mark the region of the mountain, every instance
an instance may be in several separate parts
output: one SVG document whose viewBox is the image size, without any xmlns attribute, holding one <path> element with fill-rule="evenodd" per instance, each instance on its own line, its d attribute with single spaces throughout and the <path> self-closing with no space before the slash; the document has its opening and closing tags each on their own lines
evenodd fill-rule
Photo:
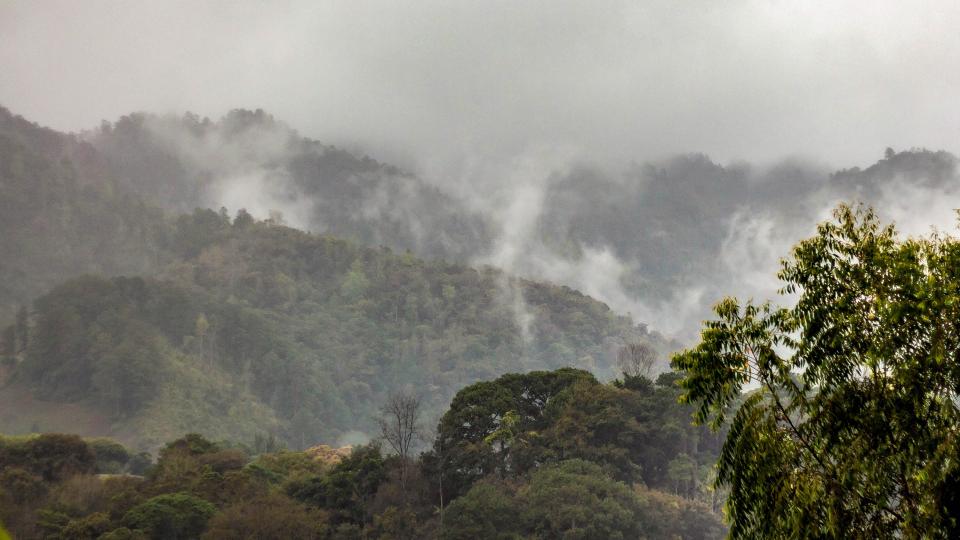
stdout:
<svg viewBox="0 0 960 540">
<path fill-rule="evenodd" d="M 0 292 L 9 325 L 3 335 L 4 386 L 0 392 L 0 432 L 63 430 L 81 426 L 92 435 L 113 435 L 137 447 L 150 449 L 187 431 L 247 441 L 268 432 L 299 448 L 319 440 L 364 440 L 373 430 L 375 412 L 391 392 L 412 388 L 423 395 L 427 412 L 438 416 L 460 386 L 507 372 L 577 366 L 611 378 L 618 348 L 627 342 L 647 341 L 665 353 L 676 346 L 595 300 L 566 287 L 517 278 L 491 267 L 473 268 L 285 227 L 278 218 L 258 220 L 242 209 L 232 216 L 224 210 L 199 209 L 178 215 L 153 204 L 167 184 L 131 181 L 129 172 L 81 137 L 56 133 L 4 113 L 1 203 L 13 211 L 2 219 L 5 260 L 0 266 L 6 287 Z"/>
<path fill-rule="evenodd" d="M 175 213 L 189 212 L 198 207 L 244 208 L 265 219 L 271 211 L 280 211 L 289 223 L 310 231 L 331 234 L 368 245 L 382 245 L 401 250 L 411 250 L 425 257 L 466 260 L 479 251 L 488 249 L 492 241 L 490 225 L 479 213 L 468 210 L 464 203 L 398 168 L 302 137 L 298 133 L 262 111 L 234 110 L 216 122 L 189 114 L 182 117 L 133 114 L 84 134 L 82 138 L 96 148 L 126 185 L 144 199 Z"/>
<path fill-rule="evenodd" d="M 67 403 L 89 431 L 152 447 L 194 426 L 215 436 L 248 438 L 267 430 L 300 447 L 315 439 L 364 438 L 380 399 L 392 390 L 410 386 L 423 392 L 436 415 L 459 386 L 508 372 L 578 365 L 605 379 L 615 375 L 615 351 L 627 341 L 649 341 L 664 355 L 679 347 L 646 328 L 662 328 L 671 318 L 692 325 L 721 292 L 741 294 L 773 287 L 769 266 L 838 199 L 860 198 L 910 220 L 916 207 L 936 205 L 957 190 L 957 159 L 946 152 L 890 151 L 874 165 L 832 173 L 796 159 L 763 169 L 740 163 L 724 167 L 698 154 L 633 167 L 619 177 L 585 165 L 556 173 L 542 186 L 542 204 L 528 216 L 534 225 L 522 235 L 411 174 L 372 159 L 306 139 L 262 111 L 234 111 L 220 120 L 133 114 L 81 134 L 59 134 L 0 109 L 0 318 L 6 362 L 0 430 L 27 431 L 36 425 L 56 429 Z M 506 272 L 482 265 L 505 241 L 520 255 Z M 646 319 L 641 324 L 566 286 L 578 286 Z M 116 367 L 139 350 L 145 377 Z M 47 319 L 70 330 L 43 334 Z"/>
<path fill-rule="evenodd" d="M 260 219 L 279 218 L 300 229 L 413 253 L 424 258 L 440 258 L 471 265 L 494 264 L 526 278 L 556 282 L 588 293 L 623 313 L 630 312 L 659 330 L 689 339 L 714 302 L 730 292 L 746 296 L 770 296 L 774 285 L 757 276 L 773 276 L 779 255 L 810 233 L 839 201 L 860 201 L 876 206 L 884 218 L 912 222 L 932 200 L 951 198 L 959 185 L 956 157 L 946 152 L 918 149 L 896 152 L 890 149 L 874 164 L 835 171 L 809 160 L 794 158 L 763 166 L 740 162 L 720 164 L 697 152 L 633 165 L 619 171 L 586 161 L 504 170 L 510 181 L 480 177 L 424 179 L 371 158 L 312 141 L 262 111 L 235 110 L 215 121 L 188 114 L 177 117 L 136 113 L 77 136 L 77 140 L 93 147 L 123 190 L 174 214 L 205 208 L 245 208 Z M 470 200 L 451 195 L 452 186 L 469 183 Z M 953 222 L 946 208 L 935 217 L 938 224 Z"/>
</svg>

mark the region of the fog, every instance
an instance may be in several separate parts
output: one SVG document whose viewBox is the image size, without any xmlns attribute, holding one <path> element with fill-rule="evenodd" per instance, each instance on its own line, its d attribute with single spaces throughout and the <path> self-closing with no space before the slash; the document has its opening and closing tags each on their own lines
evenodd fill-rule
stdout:
<svg viewBox="0 0 960 540">
<path fill-rule="evenodd" d="M 383 159 L 442 182 L 479 160 L 503 161 L 542 146 L 571 148 L 599 162 L 622 164 L 695 150 L 724 162 L 737 159 L 770 162 L 791 154 L 821 159 L 836 167 L 868 163 L 884 146 L 947 148 L 960 136 L 960 70 L 959 5 L 951 1 L 813 3 L 797 1 L 672 2 L 414 2 L 90 2 L 9 0 L 0 4 L 0 104 L 57 129 L 80 130 L 135 110 L 191 112 L 216 117 L 235 107 L 264 108 L 312 138 L 340 145 L 358 145 Z"/>
<path fill-rule="evenodd" d="M 761 299 L 776 294 L 779 259 L 841 200 L 865 200 L 909 234 L 952 229 L 958 184 L 953 160 L 943 172 L 934 157 L 882 161 L 888 165 L 831 178 L 835 170 L 878 163 L 886 147 L 956 150 L 960 134 L 960 6 L 953 2 L 835 2 L 827 6 L 801 2 L 487 2 L 483 3 L 301 2 L 7 2 L 0 4 L 0 105 L 57 130 L 82 131 L 138 110 L 176 116 L 150 118 L 145 127 L 187 175 L 172 191 L 178 211 L 197 205 L 247 209 L 262 219 L 279 210 L 288 224 L 439 257 L 497 266 L 516 274 L 570 285 L 672 336 L 690 339 L 711 304 L 727 293 Z M 175 119 L 187 111 L 216 120 L 234 108 L 264 109 L 284 124 L 262 123 L 235 132 L 227 125 L 199 136 Z M 354 191 L 348 205 L 322 172 L 305 173 L 303 164 L 326 163 L 332 151 L 301 136 L 400 168 L 360 163 L 336 180 Z M 507 280 L 503 298 L 514 306 L 521 328 L 529 315 Z"/>
</svg>

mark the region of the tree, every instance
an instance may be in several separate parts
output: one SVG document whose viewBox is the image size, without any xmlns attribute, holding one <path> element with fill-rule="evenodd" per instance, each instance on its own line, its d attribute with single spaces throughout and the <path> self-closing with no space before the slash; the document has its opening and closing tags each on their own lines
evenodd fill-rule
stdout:
<svg viewBox="0 0 960 540">
<path fill-rule="evenodd" d="M 216 507 L 210 503 L 187 493 L 175 493 L 156 496 L 134 507 L 123 516 L 122 521 L 123 525 L 131 529 L 145 532 L 152 538 L 178 539 L 197 538 L 205 530 L 207 522 L 216 512 Z"/>
<path fill-rule="evenodd" d="M 413 444 L 422 436 L 422 428 L 420 424 L 421 402 L 419 397 L 411 394 L 403 393 L 397 393 L 390 396 L 387 402 L 381 409 L 381 416 L 378 420 L 381 436 L 400 459 L 401 486 L 406 489 L 407 466 Z"/>
<path fill-rule="evenodd" d="M 443 475 L 444 499 L 448 500 L 466 493 L 472 484 L 489 473 L 509 470 L 516 475 L 525 472 L 527 467 L 516 461 L 517 454 L 508 452 L 496 452 L 495 447 L 487 442 L 488 437 L 505 427 L 504 420 L 508 418 L 514 432 L 539 432 L 549 426 L 548 409 L 558 407 L 563 392 L 578 382 L 588 385 L 600 385 L 589 372 L 571 368 L 562 368 L 551 372 L 543 371 L 504 375 L 493 381 L 478 382 L 460 390 L 453 399 L 449 409 L 441 418 L 433 452 L 434 456 L 442 455 L 442 461 L 436 465 L 443 468 L 437 472 Z"/>
<path fill-rule="evenodd" d="M 657 354 L 655 349 L 647 343 L 640 342 L 636 343 L 630 343 L 621 348 L 618 352 L 617 359 L 617 364 L 622 373 L 627 377 L 644 377 L 649 378 L 651 373 L 652 368 L 657 358 Z"/>
<path fill-rule="evenodd" d="M 517 499 L 523 501 L 524 509 L 521 519 L 527 530 L 527 537 L 542 538 L 620 539 L 641 537 L 643 532 L 640 503 L 637 497 L 626 484 L 611 479 L 598 464 L 580 460 L 569 460 L 557 464 L 543 467 L 532 473 L 529 483 L 518 490 Z"/>
<path fill-rule="evenodd" d="M 937 234 L 924 238 L 900 240 L 893 226 L 882 226 L 872 210 L 839 206 L 832 221 L 820 224 L 817 235 L 797 245 L 779 273 L 784 293 L 797 295 L 794 308 L 778 308 L 726 299 L 716 306 L 717 319 L 706 323 L 699 346 L 674 356 L 673 365 L 685 372 L 683 400 L 696 406 L 695 420 L 719 427 L 732 415 L 718 465 L 716 486 L 730 488 L 727 508 L 732 538 L 820 537 L 825 538 L 957 538 L 960 509 L 960 361 L 960 240 Z"/>
<path fill-rule="evenodd" d="M 253 538 L 267 540 L 283 540 L 297 538 L 307 539 L 323 537 L 326 518 L 322 511 L 308 509 L 302 505 L 280 494 L 272 493 L 255 499 L 240 501 L 226 508 L 210 520 L 206 531 L 203 536 L 203 540 L 210 540 L 240 538 Z"/>
<path fill-rule="evenodd" d="M 448 524 L 443 530 L 442 539 L 489 538 L 561 538 L 608 539 L 640 538 L 645 531 L 640 498 L 625 484 L 611 479 L 599 465 L 581 460 L 569 460 L 544 466 L 532 472 L 519 486 L 489 479 L 477 483 L 468 492 L 450 505 Z"/>
<path fill-rule="evenodd" d="M 446 540 L 465 540 L 481 538 L 507 538 L 519 536 L 520 523 L 519 508 L 514 498 L 514 493 L 505 485 L 491 481 L 481 481 L 475 485 L 463 496 L 453 502 L 448 509 L 450 517 L 442 530 L 442 537 Z"/>
<path fill-rule="evenodd" d="M 291 482 L 285 488 L 287 495 L 307 504 L 327 509 L 332 512 L 331 519 L 334 524 L 350 523 L 360 525 L 366 521 L 367 505 L 387 476 L 380 447 L 376 444 L 354 447 L 350 455 L 337 464 L 325 476 L 311 476 Z"/>
</svg>

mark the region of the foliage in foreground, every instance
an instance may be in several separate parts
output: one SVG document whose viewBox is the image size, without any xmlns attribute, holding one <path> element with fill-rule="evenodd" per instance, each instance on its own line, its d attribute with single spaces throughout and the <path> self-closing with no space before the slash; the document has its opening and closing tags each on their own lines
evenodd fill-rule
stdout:
<svg viewBox="0 0 960 540">
<path fill-rule="evenodd" d="M 700 470 L 675 466 L 680 462 L 712 463 L 716 456 L 715 436 L 682 420 L 685 410 L 676 403 L 675 377 L 664 376 L 656 383 L 639 377 L 609 385 L 599 384 L 587 371 L 564 370 L 509 375 L 462 389 L 444 420 L 431 450 L 417 459 L 385 454 L 378 444 L 357 447 L 336 460 L 321 459 L 314 453 L 239 448 L 191 434 L 164 445 L 156 462 L 145 471 L 136 468 L 141 460 L 106 440 L 55 434 L 0 439 L 0 518 L 18 538 L 85 539 L 202 538 L 315 539 L 526 538 L 719 538 L 725 533 Z M 492 438 L 452 427 L 460 421 L 482 421 L 485 431 L 504 435 Z M 475 396 L 498 395 L 486 408 L 475 409 Z M 677 448 L 665 443 L 666 436 L 693 453 L 678 461 Z M 631 428 L 617 437 L 621 426 Z"/>
<path fill-rule="evenodd" d="M 899 240 L 893 226 L 882 226 L 870 210 L 840 206 L 833 221 L 819 225 L 817 236 L 801 242 L 779 272 L 786 293 L 799 295 L 792 309 L 726 300 L 717 305 L 717 320 L 707 323 L 699 345 L 674 357 L 675 368 L 685 371 L 683 400 L 697 405 L 697 420 L 719 426 L 732 416 L 718 464 L 717 486 L 729 490 L 727 512 L 733 538 L 952 538 L 960 534 L 960 454 L 958 402 L 960 390 L 960 240 L 936 234 L 926 238 Z M 735 406 L 745 388 L 751 390 L 739 409 Z"/>
</svg>

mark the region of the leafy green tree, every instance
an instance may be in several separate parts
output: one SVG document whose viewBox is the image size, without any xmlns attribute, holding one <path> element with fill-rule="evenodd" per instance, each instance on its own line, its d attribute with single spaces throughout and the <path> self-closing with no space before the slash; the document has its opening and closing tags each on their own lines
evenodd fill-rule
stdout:
<svg viewBox="0 0 960 540">
<path fill-rule="evenodd" d="M 207 522 L 216 512 L 216 508 L 207 501 L 185 493 L 174 493 L 156 496 L 136 506 L 123 516 L 122 522 L 125 527 L 144 532 L 154 539 L 187 539 L 199 537 L 205 529 Z"/>
<path fill-rule="evenodd" d="M 441 420 L 433 452 L 444 457 L 441 464 L 446 499 L 453 498 L 466 492 L 472 483 L 490 473 L 497 471 L 522 474 L 532 463 L 526 464 L 511 458 L 507 442 L 518 440 L 516 433 L 542 430 L 549 425 L 548 407 L 560 407 L 555 401 L 564 390 L 578 382 L 589 385 L 599 385 L 591 374 L 582 370 L 565 368 L 550 372 L 539 371 L 522 374 L 507 374 L 493 381 L 476 383 L 459 391 Z M 504 438 L 507 432 L 512 434 L 508 439 Z"/>
<path fill-rule="evenodd" d="M 115 474 L 120 473 L 131 459 L 133 457 L 129 450 L 122 445 L 110 439 L 104 438 L 94 438 L 86 441 L 96 457 L 96 472 Z"/>
<path fill-rule="evenodd" d="M 524 511 L 521 518 L 530 536 L 545 538 L 617 539 L 638 538 L 643 532 L 640 503 L 637 497 L 626 484 L 614 480 L 605 474 L 599 465 L 581 460 L 568 460 L 555 465 L 543 467 L 532 474 L 529 483 L 518 491 L 518 500 L 523 501 Z"/>
<path fill-rule="evenodd" d="M 82 518 L 71 520 L 63 529 L 60 534 L 60 538 L 64 540 L 94 540 L 110 530 L 110 518 L 108 514 L 104 512 L 96 512 L 88 515 Z"/>
<path fill-rule="evenodd" d="M 502 539 L 519 538 L 520 528 L 519 509 L 514 498 L 512 490 L 500 483 L 488 481 L 482 481 L 473 486 L 467 493 L 453 502 L 446 510 L 446 517 L 441 537 L 447 540 L 469 540 L 479 538 Z"/>
<path fill-rule="evenodd" d="M 322 538 L 325 527 L 325 515 L 320 511 L 310 511 L 301 504 L 279 494 L 271 494 L 255 499 L 242 501 L 228 507 L 211 519 L 203 536 L 204 540 L 232 539 L 243 538 L 269 540 L 305 539 Z"/>
<path fill-rule="evenodd" d="M 361 525 L 366 521 L 366 506 L 387 477 L 384 461 L 380 447 L 374 444 L 354 448 L 350 455 L 337 464 L 325 475 L 297 479 L 286 486 L 286 493 L 297 500 L 332 511 L 332 521 L 336 523 L 351 523 Z"/>
<path fill-rule="evenodd" d="M 5 443 L 0 440 L 0 470 L 10 467 L 19 467 L 41 477 L 47 482 L 58 482 L 78 474 L 92 474 L 96 467 L 96 458 L 90 447 L 79 436 L 60 434 L 43 434 L 20 442 Z"/>
<path fill-rule="evenodd" d="M 634 490 L 640 501 L 645 538 L 695 539 L 702 540 L 725 538 L 727 532 L 720 515 L 711 511 L 704 503 L 635 485 Z"/>
<path fill-rule="evenodd" d="M 683 400 L 696 405 L 696 420 L 720 427 L 732 416 L 718 465 L 716 484 L 729 490 L 727 510 L 732 538 L 955 538 L 960 532 L 960 417 L 957 406 L 960 391 L 960 240 L 937 234 L 925 238 L 900 240 L 893 226 L 882 226 L 872 210 L 839 206 L 833 220 L 819 225 L 817 235 L 798 244 L 779 272 L 785 293 L 797 295 L 795 307 L 785 308 L 726 300 L 716 306 L 717 319 L 706 323 L 699 346 L 674 356 L 673 364 L 685 372 Z"/>
<path fill-rule="evenodd" d="M 92 380 L 93 386 L 102 401 L 111 411 L 114 417 L 120 419 L 134 415 L 156 394 L 159 375 L 165 359 L 162 339 L 149 327 L 134 320 L 125 324 L 121 334 L 116 336 L 120 341 L 115 344 L 101 342 L 90 351 L 96 358 Z"/>
<path fill-rule="evenodd" d="M 144 533 L 138 530 L 132 530 L 126 527 L 120 527 L 104 534 L 99 537 L 98 540 L 147 540 L 149 537 Z"/>
<path fill-rule="evenodd" d="M 642 510 L 639 497 L 625 484 L 614 480 L 605 474 L 600 466 L 583 460 L 570 460 L 543 467 L 531 473 L 525 482 L 516 487 L 497 481 L 485 480 L 474 485 L 468 493 L 454 501 L 447 510 L 448 518 L 444 526 L 442 537 L 448 539 L 487 538 L 557 538 L 608 539 L 639 538 L 644 530 Z"/>
</svg>

